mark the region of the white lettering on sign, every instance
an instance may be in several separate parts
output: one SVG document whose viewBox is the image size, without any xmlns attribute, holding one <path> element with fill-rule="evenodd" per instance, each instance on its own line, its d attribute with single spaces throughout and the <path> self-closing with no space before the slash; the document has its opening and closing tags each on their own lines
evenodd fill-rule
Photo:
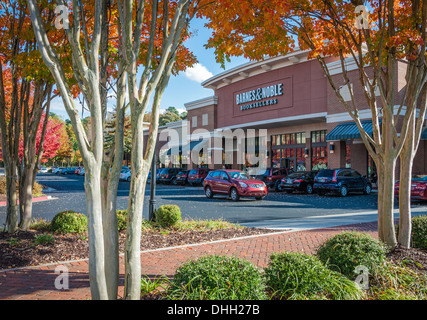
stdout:
<svg viewBox="0 0 427 320">
<path fill-rule="evenodd" d="M 242 104 L 261 100 L 283 95 L 283 84 L 281 83 L 282 84 L 278 84 L 261 88 L 257 88 L 259 89 L 249 91 L 239 94 L 236 95 L 236 104 Z"/>
</svg>

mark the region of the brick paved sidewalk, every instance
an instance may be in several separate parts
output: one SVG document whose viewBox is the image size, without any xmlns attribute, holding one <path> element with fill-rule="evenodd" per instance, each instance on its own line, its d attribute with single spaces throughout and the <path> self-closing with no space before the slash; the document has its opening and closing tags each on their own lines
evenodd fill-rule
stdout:
<svg viewBox="0 0 427 320">
<path fill-rule="evenodd" d="M 352 230 L 368 233 L 377 238 L 377 222 L 344 226 L 293 232 L 285 232 L 234 239 L 155 250 L 141 252 L 142 273 L 151 277 L 162 276 L 160 275 L 172 276 L 177 268 L 189 259 L 194 259 L 201 256 L 213 254 L 236 256 L 247 259 L 260 267 L 266 267 L 271 253 L 285 251 L 297 251 L 311 254 L 315 252 L 316 248 L 328 238 L 343 231 Z M 0 300 L 83 300 L 90 299 L 90 294 L 88 268 L 88 261 L 86 260 L 73 261 L 61 264 L 68 268 L 69 274 L 69 290 L 55 290 L 55 280 L 59 274 L 55 273 L 55 268 L 59 265 L 50 265 L 10 270 L 0 271 Z M 123 276 L 124 272 L 123 257 L 121 257 L 120 284 L 119 295 L 123 295 Z"/>
</svg>

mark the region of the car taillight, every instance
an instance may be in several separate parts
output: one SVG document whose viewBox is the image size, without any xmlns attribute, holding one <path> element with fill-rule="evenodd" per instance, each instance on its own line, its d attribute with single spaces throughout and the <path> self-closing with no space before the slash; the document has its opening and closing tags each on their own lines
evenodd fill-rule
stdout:
<svg viewBox="0 0 427 320">
<path fill-rule="evenodd" d="M 332 182 L 337 182 L 336 172 L 335 170 L 332 178 Z"/>
<path fill-rule="evenodd" d="M 300 179 L 301 180 L 294 180 L 294 183 L 300 183 L 304 181 Z"/>
<path fill-rule="evenodd" d="M 266 180 L 271 181 L 272 181 L 272 177 L 267 177 Z"/>
<path fill-rule="evenodd" d="M 427 184 L 417 184 L 415 187 L 415 189 L 425 189 L 427 186 Z"/>
<path fill-rule="evenodd" d="M 169 178 L 169 175 L 166 175 L 166 178 Z"/>
</svg>

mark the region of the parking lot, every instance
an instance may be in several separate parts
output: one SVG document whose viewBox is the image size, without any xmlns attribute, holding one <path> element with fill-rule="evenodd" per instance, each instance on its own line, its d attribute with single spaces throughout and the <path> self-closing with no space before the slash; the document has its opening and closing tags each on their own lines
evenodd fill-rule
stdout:
<svg viewBox="0 0 427 320">
<path fill-rule="evenodd" d="M 347 224 L 360 222 L 377 221 L 377 193 L 373 191 L 370 195 L 356 194 L 351 194 L 346 197 L 341 197 L 334 195 L 320 196 L 316 194 L 288 193 L 270 191 L 263 201 L 257 201 L 252 198 L 242 198 L 237 203 L 225 196 L 217 195 L 212 199 L 207 199 L 201 186 L 182 186 L 158 184 L 156 194 L 156 206 L 164 204 L 176 204 L 181 208 L 183 219 L 222 219 L 248 226 L 287 229 L 306 229 L 312 226 L 323 227 L 331 225 Z M 54 198 L 49 201 L 33 203 L 33 216 L 51 220 L 55 214 L 64 210 L 74 210 L 79 212 L 86 213 L 85 195 L 83 182 L 85 177 L 77 175 L 58 175 L 47 173 L 37 175 L 37 182 L 49 188 L 44 191 Z M 130 182 L 122 181 L 119 184 L 117 209 L 127 209 Z M 427 213 L 427 202 L 414 202 L 412 206 L 414 214 Z M 148 205 L 150 189 L 147 184 L 144 211 L 144 217 L 148 219 Z M 5 220 L 6 208 L 0 207 L 0 223 L 3 224 Z"/>
</svg>

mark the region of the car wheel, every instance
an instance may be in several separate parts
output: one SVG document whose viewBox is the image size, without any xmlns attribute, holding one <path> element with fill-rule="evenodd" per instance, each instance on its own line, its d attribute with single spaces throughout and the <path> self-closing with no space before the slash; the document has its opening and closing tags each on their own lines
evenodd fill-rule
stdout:
<svg viewBox="0 0 427 320">
<path fill-rule="evenodd" d="M 177 184 L 176 178 L 173 178 L 172 180 L 172 184 L 174 185 L 178 185 Z"/>
<path fill-rule="evenodd" d="M 255 197 L 255 199 L 259 201 L 264 199 L 265 197 L 266 196 L 261 196 L 259 197 Z"/>
<path fill-rule="evenodd" d="M 230 192 L 230 196 L 233 201 L 239 201 L 240 197 L 236 188 L 232 188 Z"/>
<path fill-rule="evenodd" d="M 313 188 L 311 184 L 308 184 L 306 187 L 306 193 L 308 194 L 312 194 L 313 192 Z"/>
<path fill-rule="evenodd" d="M 276 192 L 281 192 L 283 191 L 280 184 L 281 184 L 280 181 L 280 180 L 275 183 L 275 187 L 274 188 Z"/>
<path fill-rule="evenodd" d="M 370 183 L 369 185 L 368 183 L 365 187 L 364 193 L 365 195 L 369 195 L 371 192 L 372 191 Z"/>
<path fill-rule="evenodd" d="M 67 175 L 67 172 L 62 173 L 65 175 Z"/>
<path fill-rule="evenodd" d="M 348 190 L 347 186 L 343 185 L 343 187 L 342 185 L 339 191 L 340 196 L 345 197 L 348 195 Z"/>
<path fill-rule="evenodd" d="M 129 176 L 126 181 L 129 182 L 131 181 L 131 177 Z"/>
<path fill-rule="evenodd" d="M 210 187 L 208 185 L 205 190 L 205 194 L 207 198 L 212 199 L 213 197 L 213 193 Z"/>
</svg>

